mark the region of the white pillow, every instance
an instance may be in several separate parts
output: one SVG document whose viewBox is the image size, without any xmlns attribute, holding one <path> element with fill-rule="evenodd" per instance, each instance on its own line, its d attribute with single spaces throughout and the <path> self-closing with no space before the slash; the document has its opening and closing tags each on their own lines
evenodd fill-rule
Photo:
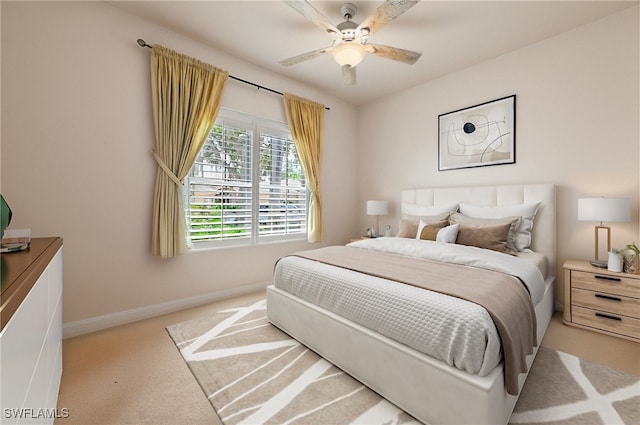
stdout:
<svg viewBox="0 0 640 425">
<path fill-rule="evenodd" d="M 436 242 L 451 243 L 455 243 L 456 241 L 458 232 L 460 225 L 458 222 L 457 224 L 453 224 L 445 227 L 439 230 L 436 237 Z"/>
<path fill-rule="evenodd" d="M 457 211 L 458 207 L 458 203 L 451 204 L 447 205 L 441 205 L 427 206 L 410 203 L 403 203 L 402 208 L 403 214 L 411 216 L 433 216 L 438 215 L 449 212 L 453 212 Z"/>
<path fill-rule="evenodd" d="M 490 207 L 473 205 L 464 203 L 460 203 L 459 208 L 461 213 L 471 217 L 489 219 L 495 219 L 516 216 L 520 216 L 521 220 L 516 232 L 516 236 L 514 246 L 518 251 L 522 251 L 530 246 L 531 242 L 531 232 L 533 227 L 535 215 L 540 204 L 540 202 L 533 203 Z"/>
</svg>

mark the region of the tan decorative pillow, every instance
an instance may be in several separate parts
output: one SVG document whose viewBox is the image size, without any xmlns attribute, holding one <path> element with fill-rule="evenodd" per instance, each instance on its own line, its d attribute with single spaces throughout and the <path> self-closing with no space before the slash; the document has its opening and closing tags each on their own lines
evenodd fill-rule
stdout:
<svg viewBox="0 0 640 425">
<path fill-rule="evenodd" d="M 508 247 L 507 241 L 511 227 L 511 223 L 492 225 L 478 226 L 461 223 L 459 229 L 456 242 L 458 244 L 478 247 L 505 253 L 515 252 Z"/>
<path fill-rule="evenodd" d="M 441 229 L 449 224 L 447 220 L 445 220 L 433 223 L 426 223 L 421 220 L 418 228 L 418 232 L 415 239 L 430 240 L 435 241 L 438 233 L 440 229 Z"/>
<path fill-rule="evenodd" d="M 459 213 L 452 213 L 449 219 L 450 224 L 458 223 L 473 226 L 492 226 L 504 224 L 509 224 L 509 231 L 507 239 L 506 237 L 508 251 L 517 251 L 516 244 L 517 229 L 518 229 L 521 221 L 521 217 L 514 216 L 494 219 L 469 217 L 469 216 Z"/>
<path fill-rule="evenodd" d="M 534 219 L 541 202 L 532 203 L 490 207 L 486 206 L 480 206 L 463 203 L 459 204 L 459 212 L 467 216 L 471 217 L 491 219 L 520 216 L 521 220 L 515 234 L 515 247 L 518 251 L 522 251 L 530 246 L 532 239 L 532 231 L 534 224 Z"/>
<path fill-rule="evenodd" d="M 432 223 L 439 222 L 444 220 L 448 220 L 450 213 L 446 212 L 438 215 L 421 217 L 419 216 L 403 215 L 399 223 L 398 230 L 396 237 L 412 238 L 416 238 L 417 233 L 420 221 L 421 219 L 426 223 Z"/>
<path fill-rule="evenodd" d="M 415 222 L 410 220 L 401 219 L 399 223 L 398 232 L 395 237 L 411 238 L 415 238 L 419 226 L 419 222 Z"/>
</svg>

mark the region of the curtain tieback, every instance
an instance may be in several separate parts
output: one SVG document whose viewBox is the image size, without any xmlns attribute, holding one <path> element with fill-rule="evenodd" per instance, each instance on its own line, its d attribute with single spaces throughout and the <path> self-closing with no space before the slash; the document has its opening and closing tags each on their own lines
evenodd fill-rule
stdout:
<svg viewBox="0 0 640 425">
<path fill-rule="evenodd" d="M 160 167 L 167 175 L 170 179 L 174 181 L 178 186 L 182 186 L 184 184 L 178 178 L 169 168 L 162 159 L 156 152 L 157 151 L 153 150 L 152 153 L 157 163 Z"/>
</svg>

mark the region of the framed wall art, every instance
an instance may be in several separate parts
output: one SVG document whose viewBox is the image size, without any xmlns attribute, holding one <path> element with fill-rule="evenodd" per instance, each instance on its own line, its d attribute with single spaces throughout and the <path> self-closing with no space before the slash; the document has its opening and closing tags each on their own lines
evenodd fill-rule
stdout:
<svg viewBox="0 0 640 425">
<path fill-rule="evenodd" d="M 439 160 L 438 167 L 440 171 L 445 170 L 515 163 L 515 95 L 509 96 L 455 111 L 439 115 L 438 120 L 438 150 Z"/>
</svg>

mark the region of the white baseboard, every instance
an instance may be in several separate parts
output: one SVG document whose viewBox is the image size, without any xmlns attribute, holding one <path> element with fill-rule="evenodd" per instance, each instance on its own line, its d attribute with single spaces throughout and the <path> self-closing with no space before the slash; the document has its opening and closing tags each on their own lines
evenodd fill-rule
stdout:
<svg viewBox="0 0 640 425">
<path fill-rule="evenodd" d="M 68 338 L 133 322 L 205 304 L 235 297 L 263 290 L 271 283 L 269 282 L 261 282 L 230 289 L 218 291 L 196 296 L 184 298 L 167 302 L 104 315 L 96 317 L 63 324 L 63 338 Z"/>
</svg>

